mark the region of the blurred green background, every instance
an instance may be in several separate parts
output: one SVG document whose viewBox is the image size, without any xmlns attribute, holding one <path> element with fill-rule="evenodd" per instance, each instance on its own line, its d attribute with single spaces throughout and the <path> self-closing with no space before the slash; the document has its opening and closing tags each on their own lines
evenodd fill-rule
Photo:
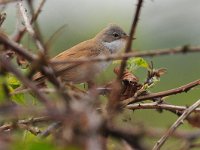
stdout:
<svg viewBox="0 0 200 150">
<path fill-rule="evenodd" d="M 128 34 L 133 18 L 133 13 L 136 7 L 137 0 L 56 0 L 47 0 L 38 20 L 44 39 L 47 40 L 57 29 L 63 25 L 67 25 L 65 29 L 52 45 L 50 51 L 51 57 L 66 49 L 80 42 L 93 37 L 93 36 L 110 23 L 115 23 L 120 25 Z M 142 50 L 150 50 L 176 47 L 186 45 L 200 45 L 200 0 L 145 0 L 137 29 L 136 38 L 133 45 L 133 49 Z M 200 53 L 194 53 L 192 54 L 186 54 L 172 55 L 149 58 L 144 58 L 149 61 L 153 61 L 155 68 L 167 68 L 167 74 L 162 77 L 160 82 L 151 90 L 155 92 L 174 88 L 200 78 Z M 125 117 L 131 118 L 133 122 L 137 121 L 145 122 L 147 126 L 163 127 L 167 127 L 173 123 L 177 117 L 169 112 L 160 113 L 152 110 L 138 110 L 133 113 L 128 111 Z M 166 99 L 169 102 L 178 105 L 189 105 L 196 101 L 200 98 L 200 88 L 196 87 L 195 89 L 185 94 L 176 95 Z M 17 14 L 17 8 L 16 4 L 9 4 L 7 8 L 6 7 L 7 18 L 2 28 L 11 35 L 15 30 Z M 115 76 L 111 68 L 97 79 L 104 82 L 112 80 Z M 136 72 L 137 76 L 140 78 L 141 82 L 145 79 L 146 71 L 141 69 Z M 181 128 L 186 129 L 190 129 L 191 125 L 184 124 Z M 29 40 L 25 39 L 24 44 L 29 48 Z M 35 6 L 38 7 L 39 0 L 35 0 Z"/>
</svg>

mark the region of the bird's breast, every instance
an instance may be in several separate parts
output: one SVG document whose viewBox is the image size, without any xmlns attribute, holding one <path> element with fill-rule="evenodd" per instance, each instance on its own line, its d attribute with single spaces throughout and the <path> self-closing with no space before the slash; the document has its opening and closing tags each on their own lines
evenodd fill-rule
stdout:
<svg viewBox="0 0 200 150">
<path fill-rule="evenodd" d="M 111 53 L 115 53 L 119 52 L 125 48 L 126 42 L 124 39 L 118 39 L 120 40 L 116 40 L 111 42 L 102 42 L 103 45 L 110 50 Z"/>
</svg>

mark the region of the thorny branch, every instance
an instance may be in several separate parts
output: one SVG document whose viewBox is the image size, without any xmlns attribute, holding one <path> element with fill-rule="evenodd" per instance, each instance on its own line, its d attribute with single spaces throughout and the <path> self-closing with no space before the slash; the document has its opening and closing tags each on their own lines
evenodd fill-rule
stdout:
<svg viewBox="0 0 200 150">
<path fill-rule="evenodd" d="M 159 150 L 161 147 L 166 141 L 173 132 L 182 124 L 183 124 L 184 119 L 186 119 L 189 115 L 191 113 L 200 105 L 200 100 L 199 100 L 185 110 L 183 114 L 176 120 L 166 133 L 159 139 L 155 145 L 154 144 L 153 150 Z"/>
<path fill-rule="evenodd" d="M 131 110 L 142 109 L 161 109 L 170 110 L 179 111 L 183 111 L 187 109 L 189 107 L 182 106 L 178 106 L 170 104 L 164 104 L 160 103 L 160 104 L 156 102 L 151 102 L 153 103 L 147 103 L 141 104 L 143 103 L 135 104 L 130 104 L 125 107 Z M 198 108 L 193 111 L 195 112 L 200 112 L 200 108 Z"/>
<path fill-rule="evenodd" d="M 155 98 L 162 98 L 167 96 L 172 95 L 178 94 L 184 92 L 188 92 L 188 91 L 196 86 L 200 85 L 200 79 L 199 79 L 184 85 L 177 88 L 172 89 L 156 93 L 151 93 L 143 96 L 133 97 L 132 97 L 121 102 L 122 105 L 125 106 L 131 103 L 134 103 L 146 100 L 151 100 Z"/>
</svg>

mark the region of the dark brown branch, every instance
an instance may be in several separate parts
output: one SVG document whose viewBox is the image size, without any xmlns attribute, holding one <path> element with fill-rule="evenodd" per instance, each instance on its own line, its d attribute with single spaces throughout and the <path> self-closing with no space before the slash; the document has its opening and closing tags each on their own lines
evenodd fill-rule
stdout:
<svg viewBox="0 0 200 150">
<path fill-rule="evenodd" d="M 125 52 L 126 53 L 130 52 L 131 51 L 132 41 L 133 37 L 134 37 L 137 25 L 139 18 L 140 13 L 143 1 L 144 0 L 138 0 L 137 8 L 136 9 L 134 19 L 131 27 L 131 31 L 130 32 L 128 41 L 126 45 Z M 119 77 L 118 75 L 118 79 L 121 79 L 126 66 L 126 64 L 127 58 L 124 58 L 121 63 Z"/>
<path fill-rule="evenodd" d="M 200 85 L 200 79 L 195 81 L 194 81 L 187 84 L 179 87 L 177 88 L 171 89 L 169 90 L 156 93 L 152 93 L 147 95 L 137 97 L 133 97 L 125 100 L 123 102 L 122 100 L 122 105 L 125 106 L 129 104 L 138 102 L 151 99 L 158 98 L 166 97 L 166 96 L 178 94 L 183 92 L 187 92 L 194 87 Z"/>
<path fill-rule="evenodd" d="M 11 40 L 5 35 L 2 33 L 0 33 L 0 42 L 11 48 L 11 49 L 26 59 L 30 62 L 36 61 L 40 61 L 39 60 L 37 56 L 30 53 L 27 49 L 23 48 L 17 43 Z M 61 86 L 60 85 L 59 81 L 58 81 L 52 71 L 53 70 L 43 65 L 41 65 L 39 69 L 40 69 L 42 73 L 44 73 L 51 82 L 57 87 Z"/>
<path fill-rule="evenodd" d="M 37 56 L 32 54 L 27 50 L 20 46 L 19 45 L 19 44 L 15 42 L 8 38 L 5 34 L 1 33 L 0 34 L 0 43 L 4 44 L 10 48 L 18 54 L 22 56 L 29 61 L 30 61 L 30 62 L 35 60 L 36 58 L 37 60 Z"/>
<path fill-rule="evenodd" d="M 114 126 L 107 126 L 104 131 L 106 135 L 108 135 L 116 138 L 125 140 L 131 147 L 135 149 L 135 148 L 139 150 L 145 150 L 146 148 L 144 147 L 144 143 L 141 143 L 141 139 L 143 134 L 141 132 L 137 132 L 131 131 L 127 129 L 117 128 Z"/>
</svg>

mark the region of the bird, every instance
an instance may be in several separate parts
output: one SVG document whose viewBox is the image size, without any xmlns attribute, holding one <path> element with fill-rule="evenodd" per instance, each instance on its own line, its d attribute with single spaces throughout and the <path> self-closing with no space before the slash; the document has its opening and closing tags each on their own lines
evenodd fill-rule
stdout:
<svg viewBox="0 0 200 150">
<path fill-rule="evenodd" d="M 82 42 L 62 52 L 56 56 L 50 59 L 50 61 L 54 62 L 55 61 L 63 61 L 71 59 L 73 59 L 88 58 L 88 59 L 100 56 L 107 56 L 111 54 L 116 54 L 122 51 L 125 47 L 129 37 L 126 33 L 121 27 L 116 24 L 110 24 L 107 26 L 98 33 L 92 38 L 88 40 Z M 52 64 L 56 77 L 59 77 L 60 80 L 65 83 L 72 83 L 77 84 L 87 82 L 93 80 L 96 75 L 97 75 L 107 68 L 111 62 L 109 61 L 100 61 L 102 62 L 98 62 L 76 63 L 78 64 L 72 63 Z M 39 72 L 34 75 L 33 74 L 32 80 L 33 80 L 41 84 L 45 82 L 45 76 L 41 73 Z"/>
</svg>

